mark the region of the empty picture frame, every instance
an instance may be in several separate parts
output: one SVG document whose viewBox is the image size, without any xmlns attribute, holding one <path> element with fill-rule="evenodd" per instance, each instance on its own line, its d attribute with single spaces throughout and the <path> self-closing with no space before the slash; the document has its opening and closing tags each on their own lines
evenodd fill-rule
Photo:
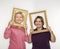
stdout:
<svg viewBox="0 0 60 49">
<path fill-rule="evenodd" d="M 44 28 L 47 28 L 48 24 L 46 12 L 46 10 L 41 10 L 43 11 L 38 11 L 29 13 L 30 23 L 32 29 L 35 29 L 37 27 L 34 25 L 34 21 L 37 16 L 42 16 L 44 21 Z M 34 31 L 33 30 L 34 33 L 33 34 L 37 33 L 42 32 L 48 31 L 48 29 L 44 29 L 46 30 Z"/>
<path fill-rule="evenodd" d="M 19 26 L 19 27 L 22 26 L 26 25 L 27 15 L 28 15 L 28 11 L 23 9 L 17 8 L 13 8 L 12 17 L 13 24 Z M 23 19 L 24 19 L 22 24 L 17 23 L 14 21 L 15 17 L 15 14 L 18 12 L 22 12 L 22 13 L 24 17 Z"/>
</svg>

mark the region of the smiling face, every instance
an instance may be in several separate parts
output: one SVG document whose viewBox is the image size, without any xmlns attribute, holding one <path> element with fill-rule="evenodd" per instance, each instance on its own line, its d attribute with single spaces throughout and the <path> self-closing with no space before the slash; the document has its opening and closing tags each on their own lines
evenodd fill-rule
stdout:
<svg viewBox="0 0 60 49">
<path fill-rule="evenodd" d="M 15 18 L 15 22 L 21 24 L 23 21 L 23 17 L 22 13 L 16 13 Z"/>
<path fill-rule="evenodd" d="M 41 28 L 42 26 L 42 24 L 41 19 L 37 18 L 35 24 L 35 25 L 37 28 Z"/>
<path fill-rule="evenodd" d="M 37 28 L 42 28 L 43 24 L 43 18 L 39 16 L 35 19 L 34 23 Z"/>
</svg>

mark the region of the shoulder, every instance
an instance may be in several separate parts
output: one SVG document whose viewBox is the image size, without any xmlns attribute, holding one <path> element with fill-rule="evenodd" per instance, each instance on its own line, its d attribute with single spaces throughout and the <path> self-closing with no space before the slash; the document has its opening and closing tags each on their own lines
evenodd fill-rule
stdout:
<svg viewBox="0 0 60 49">
<path fill-rule="evenodd" d="M 42 27 L 42 30 L 45 30 L 47 28 Z M 34 31 L 37 31 L 37 28 L 35 28 Z"/>
<path fill-rule="evenodd" d="M 35 28 L 34 31 L 37 31 L 37 28 Z"/>
<path fill-rule="evenodd" d="M 42 27 L 42 31 L 43 30 L 48 28 Z"/>
</svg>

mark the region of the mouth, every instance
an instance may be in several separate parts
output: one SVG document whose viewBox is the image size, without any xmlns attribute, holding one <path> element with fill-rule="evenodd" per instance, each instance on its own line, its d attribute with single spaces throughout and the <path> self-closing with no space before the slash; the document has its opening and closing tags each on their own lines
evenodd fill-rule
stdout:
<svg viewBox="0 0 60 49">
<path fill-rule="evenodd" d="M 40 25 L 42 24 L 38 24 L 36 25 Z"/>
</svg>

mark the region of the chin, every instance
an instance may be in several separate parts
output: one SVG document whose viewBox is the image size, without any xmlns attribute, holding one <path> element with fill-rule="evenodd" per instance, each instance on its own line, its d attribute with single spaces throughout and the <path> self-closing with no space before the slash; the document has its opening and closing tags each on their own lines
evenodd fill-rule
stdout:
<svg viewBox="0 0 60 49">
<path fill-rule="evenodd" d="M 36 27 L 41 28 L 43 26 L 38 26 Z"/>
<path fill-rule="evenodd" d="M 15 22 L 19 24 L 22 22 Z"/>
</svg>

